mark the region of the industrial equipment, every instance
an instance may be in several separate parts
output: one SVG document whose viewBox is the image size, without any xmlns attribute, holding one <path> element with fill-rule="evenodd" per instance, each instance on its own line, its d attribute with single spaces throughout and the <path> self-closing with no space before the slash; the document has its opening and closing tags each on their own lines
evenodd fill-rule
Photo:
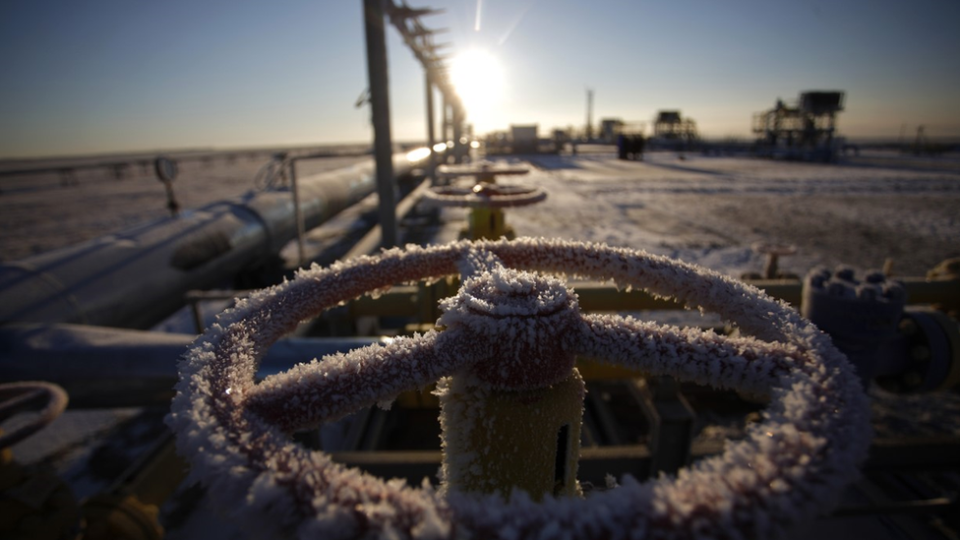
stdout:
<svg viewBox="0 0 960 540">
<path fill-rule="evenodd" d="M 757 244 L 768 257 L 764 272 L 744 284 L 700 267 L 635 250 L 572 241 L 512 238 L 500 208 L 540 202 L 544 189 L 496 184 L 495 175 L 527 173 L 526 167 L 440 168 L 439 177 L 474 176 L 470 187 L 421 185 L 396 205 L 394 175 L 466 156 L 465 112 L 421 17 L 433 12 L 387 1 L 364 0 L 376 157 L 358 168 L 274 183 L 294 156 L 282 156 L 262 171 L 265 189 L 68 249 L 0 265 L 0 381 L 45 380 L 63 385 L 75 407 L 171 407 L 160 436 L 95 494 L 78 501 L 54 474 L 26 476 L 5 448 L 0 455 L 0 526 L 61 537 L 158 538 L 164 530 L 163 502 L 173 502 L 178 512 L 203 514 L 196 501 L 215 501 L 230 517 L 215 526 L 237 526 L 255 537 L 352 538 L 477 538 L 776 537 L 834 507 L 833 515 L 933 516 L 933 526 L 959 531 L 956 489 L 960 438 L 955 435 L 871 436 L 870 410 L 893 397 L 950 389 L 960 380 L 960 281 L 955 260 L 922 277 L 896 279 L 872 273 L 858 280 L 846 269 L 798 278 L 778 271 L 777 257 L 794 252 L 793 246 Z M 304 269 L 288 280 L 274 266 L 282 246 L 373 191 L 376 158 L 382 231 L 369 234 L 338 262 Z M 428 150 L 391 156 L 384 27 L 389 20 L 426 71 Z M 781 103 L 757 121 L 771 154 L 819 159 L 834 142 L 835 114 L 843 108 L 843 92 L 806 92 L 792 109 Z M 395 243 L 393 227 L 420 199 L 472 208 L 468 242 L 421 246 L 370 253 Z M 141 331 L 182 306 L 185 300 L 231 299 L 232 305 L 202 336 Z M 720 314 L 730 325 L 683 329 L 638 320 L 622 313 L 695 308 Z M 660 111 L 651 143 L 681 151 L 697 140 L 696 124 L 676 111 Z M 537 126 L 514 126 L 512 151 L 538 152 Z M 49 399 L 37 428 L 61 411 L 66 395 L 46 384 Z M 442 142 L 434 141 L 433 89 L 442 91 Z M 176 447 L 203 486 L 180 491 L 184 468 L 172 449 Z M 891 500 L 879 486 L 905 486 L 911 497 Z M 176 167 L 157 161 L 157 173 L 170 186 Z M 272 286 L 256 291 L 203 291 L 234 286 Z M 20 393 L 13 398 L 35 406 L 39 397 Z M 591 134 L 592 90 L 588 90 L 588 140 Z M 119 178 L 127 165 L 107 163 Z"/>
<path fill-rule="evenodd" d="M 80 524 L 80 514 L 77 503 L 67 483 L 43 467 L 24 467 L 16 461 L 10 447 L 34 434 L 54 421 L 66 408 L 68 400 L 66 393 L 56 385 L 36 380 L 0 384 L 0 421 L 4 421 L 18 413 L 29 411 L 33 413 L 28 419 L 10 433 L 0 432 L 0 538 L 51 539 L 70 538 L 76 535 Z"/>
<path fill-rule="evenodd" d="M 836 138 L 836 115 L 844 109 L 844 91 L 808 91 L 800 94 L 797 104 L 791 106 L 778 99 L 774 108 L 754 115 L 753 122 L 753 131 L 758 137 L 757 143 L 760 156 L 817 161 L 833 161 L 843 143 Z"/>
<path fill-rule="evenodd" d="M 620 118 L 606 118 L 601 120 L 600 129 L 600 135 L 601 139 L 608 143 L 613 143 L 616 141 L 616 137 L 623 131 L 624 123 Z"/>
<path fill-rule="evenodd" d="M 665 493 L 701 492 L 701 486 L 714 484 L 706 471 L 721 471 L 725 479 L 737 474 L 725 468 L 711 469 L 741 452 L 690 437 L 697 414 L 692 403 L 723 392 L 708 394 L 696 387 L 671 381 L 692 376 L 697 383 L 726 385 L 727 377 L 745 395 L 765 394 L 762 384 L 775 382 L 779 370 L 814 366 L 823 353 L 838 363 L 836 353 L 812 352 L 812 358 L 799 362 L 793 351 L 778 361 L 771 354 L 788 351 L 809 338 L 832 351 L 825 337 L 802 330 L 813 328 L 792 312 L 753 289 L 708 272 L 638 252 L 566 242 L 519 240 L 394 250 L 373 258 L 354 259 L 327 269 L 315 268 L 296 280 L 253 296 L 224 317 L 201 343 L 234 344 L 257 355 L 244 361 L 242 376 L 224 364 L 224 371 L 206 371 L 200 364 L 218 358 L 209 368 L 243 357 L 197 345 L 191 362 L 203 373 L 210 373 L 214 400 L 226 407 L 248 402 L 252 411 L 210 416 L 257 426 L 262 416 L 281 423 L 285 432 L 292 429 L 287 416 L 297 411 L 293 404 L 315 398 L 314 387 L 287 395 L 279 382 L 286 377 L 302 378 L 306 385 L 346 385 L 318 402 L 352 410 L 354 399 L 386 406 L 396 396 L 396 403 L 388 412 L 376 407 L 365 409 L 347 421 L 348 433 L 340 443 L 328 444 L 330 435 L 320 431 L 327 457 L 320 457 L 294 442 L 271 441 L 280 457 L 293 452 L 289 465 L 304 459 L 321 467 L 325 478 L 341 474 L 386 497 L 382 504 L 403 500 L 422 507 L 430 525 L 441 527 L 471 527 L 486 534 L 490 525 L 475 516 L 496 515 L 517 525 L 520 537 L 549 526 L 547 520 L 571 504 L 579 508 L 570 516 L 594 516 L 597 504 L 619 509 L 618 497 L 644 496 L 652 490 Z M 152 381 L 153 388 L 170 384 L 172 361 L 192 338 L 185 336 L 120 335 L 124 330 L 13 325 L 4 329 L 0 341 L 18 347 L 1 351 L 0 377 L 24 379 L 41 373 L 62 374 L 64 383 L 77 387 L 79 403 L 96 403 L 90 399 L 99 393 L 102 405 L 133 404 L 138 393 L 143 404 L 159 398 L 138 384 Z M 279 323 L 287 329 L 318 312 L 370 290 L 379 290 L 379 299 L 367 299 L 350 308 L 357 315 L 378 314 L 395 317 L 418 317 L 417 289 L 405 286 L 383 291 L 392 284 L 455 273 L 458 269 L 466 279 L 459 295 L 443 301 L 440 323 L 447 331 L 410 338 L 389 338 L 370 349 L 370 340 L 336 337 L 327 351 L 314 337 L 293 345 L 286 340 L 270 345 L 285 330 L 272 327 Z M 685 304 L 720 312 L 748 333 L 774 341 L 766 344 L 747 338 L 732 338 L 696 331 L 679 331 L 629 319 L 612 319 L 604 315 L 586 315 L 586 311 L 618 311 L 670 305 L 665 296 L 677 297 Z M 943 342 L 923 381 L 940 372 L 940 387 L 949 384 L 942 366 L 957 374 L 957 323 L 938 322 L 933 335 L 924 321 L 918 322 L 901 349 L 910 358 L 919 347 Z M 867 468 L 902 463 L 948 463 L 950 458 L 922 445 L 892 446 L 882 440 L 874 440 Z M 402 432 L 421 439 L 431 430 L 416 419 L 440 413 L 448 453 L 384 451 L 386 442 Z M 950 305 L 960 299 L 960 281 L 943 275 L 934 281 L 906 280 L 905 289 L 921 301 L 938 298 Z M 443 466 L 448 487 L 440 492 L 399 490 L 394 483 L 383 486 L 361 473 L 346 472 L 341 463 L 386 477 L 400 476 L 417 484 Z M 126 515 L 142 507 L 144 498 L 132 499 L 119 483 L 96 499 L 97 516 Z M 604 474 L 630 474 L 641 480 L 659 471 L 672 473 L 692 460 L 700 463 L 686 479 L 672 485 L 670 477 L 648 484 L 627 483 L 619 489 L 604 488 Z M 481 380 L 490 380 L 493 388 L 477 387 L 474 376 L 440 382 L 440 399 L 418 392 L 396 394 L 404 388 L 422 386 L 446 373 L 460 373 L 460 363 L 474 364 Z M 350 503 L 352 515 L 369 527 L 416 526 L 417 521 L 392 523 L 375 498 L 363 503 Z M 468 490 L 509 496 L 515 485 L 524 489 L 544 506 L 536 506 L 517 494 L 508 499 L 516 510 L 490 499 L 492 507 L 474 510 L 461 493 Z M 207 465 L 197 465 L 215 485 L 232 485 L 236 475 L 208 468 L 214 463 L 231 464 L 216 457 L 219 435 L 211 434 L 199 459 Z M 559 280 L 530 270 L 577 275 L 597 279 L 613 277 L 618 285 L 647 289 L 655 298 L 636 290 L 618 294 L 610 285 L 575 284 L 576 295 Z M 496 441 L 522 434 L 526 451 L 549 448 L 544 462 L 506 458 L 518 451 Z M 251 476 L 257 497 L 279 491 L 281 501 L 287 480 L 272 480 L 266 470 Z M 839 492 L 834 484 L 856 469 L 854 462 L 841 460 L 839 476 L 831 474 L 829 487 L 817 474 L 807 478 L 824 489 L 822 500 Z M 626 391 L 643 415 L 632 413 L 627 424 L 613 411 L 624 404 L 601 397 Z M 633 446 L 620 434 L 629 423 L 649 423 L 647 443 Z M 765 282 L 764 287 L 799 304 L 800 283 Z M 491 421 L 465 438 L 452 439 L 452 433 L 464 429 L 464 418 L 480 413 Z M 579 351 L 575 375 L 566 378 L 553 363 Z M 684 530 L 688 523 L 675 506 L 667 505 L 671 531 Z M 636 531 L 654 522 L 626 514 L 615 522 Z M 590 538 L 587 522 L 571 517 L 558 523 Z M 97 381 L 81 380 L 84 371 L 111 375 L 84 396 L 82 389 Z M 841 430 L 848 444 L 870 444 L 870 438 L 851 435 L 859 428 L 849 425 Z M 152 457 L 127 476 L 131 478 L 153 478 Z M 814 508 L 788 490 L 774 496 L 792 501 L 790 508 Z M 746 432 L 760 434 L 757 444 L 766 445 L 770 423 L 759 423 Z M 829 414 L 854 415 L 864 405 L 837 407 L 832 399 Z M 573 406 L 548 417 L 539 405 L 553 402 Z M 459 461 L 467 444 L 487 443 L 491 451 L 469 454 Z M 776 450 L 789 456 L 796 436 L 791 433 Z M 276 375 L 309 358 L 326 358 L 294 369 L 292 376 Z M 861 380 L 845 367 L 844 381 L 859 389 Z M 274 520 L 257 518 L 253 509 L 238 510 L 261 526 Z M 249 387 L 258 361 L 264 386 Z M 182 427 L 191 421 L 180 406 L 174 424 Z M 750 386 L 742 387 L 747 374 L 733 375 L 742 367 L 757 378 Z M 328 418 L 325 406 L 305 408 L 303 412 Z M 627 365 L 629 369 L 598 365 L 592 357 Z M 514 379 L 530 381 L 518 395 L 510 386 Z M 538 369 L 527 376 L 528 361 L 539 357 Z M 371 381 L 383 374 L 388 384 L 381 390 Z M 405 417 L 404 427 L 394 432 L 389 426 Z M 673 355 L 693 355 L 692 363 L 674 359 Z M 777 528 L 797 516 L 777 517 Z M 208 383 L 183 385 L 179 388 L 208 388 Z M 513 331 L 519 332 L 512 341 L 498 338 Z M 417 379 L 414 385 L 405 379 L 404 369 Z M 266 335 L 248 324 L 266 325 Z M 217 488 L 241 496 L 239 488 Z M 506 418 L 531 420 L 499 422 L 506 410 Z M 180 446 L 189 452 L 199 440 Z M 344 501 L 334 497 L 328 511 Z M 531 348 L 516 352 L 511 343 Z M 303 483 L 314 475 L 303 469 Z M 116 510 L 104 510 L 107 503 L 119 505 Z M 179 403 L 199 403 L 181 396 Z M 528 428 L 534 420 L 543 431 Z M 523 331 L 542 340 L 527 340 Z M 803 393 L 788 402 L 803 402 Z M 759 367 L 773 362 L 774 371 Z M 322 418 L 310 416 L 309 426 Z M 579 465 L 569 460 L 579 453 Z M 263 499 L 266 508 L 279 507 Z M 320 378 L 308 374 L 319 368 Z M 528 464 L 520 469 L 510 468 L 518 463 Z M 224 450 L 233 447 L 228 436 Z M 567 358 L 557 366 L 571 366 Z M 728 492 L 720 500 L 734 500 Z M 541 384 L 549 379 L 549 392 Z M 579 436 L 574 425 L 583 424 Z M 818 452 L 808 448 L 802 455 Z M 678 504 L 687 499 L 669 499 Z"/>
<path fill-rule="evenodd" d="M 310 532 L 321 536 L 349 530 L 383 538 L 397 535 L 451 537 L 473 534 L 487 538 L 528 536 L 534 531 L 549 539 L 573 530 L 577 538 L 608 538 L 623 530 L 644 531 L 656 527 L 661 535 L 688 537 L 699 531 L 722 529 L 766 537 L 830 504 L 836 491 L 851 479 L 869 444 L 867 403 L 852 368 L 826 337 L 795 313 L 755 290 L 682 263 L 634 251 L 560 241 L 522 240 L 455 244 L 387 251 L 378 257 L 302 273 L 298 279 L 251 297 L 208 332 L 181 364 L 182 377 L 169 421 L 178 438 L 178 448 L 236 519 L 249 520 L 252 514 L 235 508 L 240 499 L 270 516 L 250 522 L 269 531 Z M 632 483 L 581 500 L 547 497 L 533 510 L 530 497 L 579 491 L 570 479 L 577 408 L 564 414 L 542 392 L 584 395 L 574 366 L 577 354 L 652 373 L 769 396 L 770 414 L 718 457 L 704 460 L 686 475 L 643 484 Z M 342 417 L 365 406 L 392 401 L 402 391 L 420 387 L 446 376 L 438 392 L 444 409 L 444 445 L 452 454 L 445 458 L 441 491 L 385 482 L 335 465 L 328 455 L 307 452 L 283 435 Z M 258 360 L 271 344 L 301 321 L 350 298 L 400 282 L 444 276 L 460 269 L 464 282 L 458 295 L 443 302 L 440 322 L 447 330 L 398 339 L 384 347 L 367 348 L 301 366 L 254 384 Z M 686 332 L 629 319 L 580 315 L 576 298 L 558 279 L 526 272 L 535 269 L 610 279 L 722 314 L 758 338 L 721 338 L 712 333 Z M 521 458 L 512 452 L 485 452 L 468 444 L 485 440 L 510 448 L 500 437 L 520 434 L 478 413 L 523 404 L 534 409 L 531 421 L 559 420 L 558 436 L 542 435 L 555 451 L 539 457 L 557 467 L 529 475 L 528 496 L 512 492 L 512 475 L 493 474 Z M 470 492 L 514 493 L 508 498 L 475 498 Z M 514 405 L 495 405 L 499 399 L 513 400 Z M 831 401 L 818 399 L 829 388 Z"/>
<path fill-rule="evenodd" d="M 478 166 L 464 167 L 443 167 L 437 172 L 440 178 L 451 179 L 464 176 L 474 177 L 476 184 L 464 186 L 436 186 L 425 192 L 424 197 L 428 204 L 436 206 L 459 207 L 470 208 L 467 227 L 461 231 L 460 237 L 474 240 L 487 239 L 495 240 L 504 237 L 512 239 L 516 236 L 514 230 L 505 222 L 504 208 L 525 206 L 538 203 L 546 198 L 546 192 L 540 188 L 498 184 L 495 176 L 518 175 L 527 174 L 529 169 L 522 167 L 512 167 L 498 166 L 488 163 L 482 163 Z"/>
<path fill-rule="evenodd" d="M 251 192 L 232 200 L 214 203 L 193 211 L 71 247 L 0 265 L 0 323 L 21 322 L 59 322 L 148 329 L 182 305 L 186 291 L 221 285 L 232 286 L 232 279 L 244 272 L 252 274 L 278 262 L 277 253 L 299 233 L 295 210 L 300 209 L 305 228 L 313 228 L 374 191 L 374 163 L 370 161 L 349 168 L 298 179 L 299 205 L 295 205 L 291 190 Z M 399 176 L 408 172 L 417 164 L 410 161 L 405 152 L 394 156 L 394 170 Z"/>
<path fill-rule="evenodd" d="M 671 111 L 661 110 L 658 114 L 654 122 L 654 137 L 658 142 L 665 141 L 690 143 L 694 141 L 698 138 L 696 123 L 691 118 L 683 118 L 680 111 Z"/>
</svg>

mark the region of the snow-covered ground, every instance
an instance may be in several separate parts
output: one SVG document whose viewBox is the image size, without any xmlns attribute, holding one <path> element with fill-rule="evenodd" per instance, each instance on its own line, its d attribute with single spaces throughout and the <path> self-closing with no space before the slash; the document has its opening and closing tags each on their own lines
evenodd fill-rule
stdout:
<svg viewBox="0 0 960 540">
<path fill-rule="evenodd" d="M 746 271 L 760 271 L 763 258 L 750 247 L 758 241 L 793 244 L 800 248 L 796 255 L 782 259 L 781 268 L 803 275 L 811 266 L 845 264 L 864 269 L 881 267 L 891 257 L 896 275 L 921 275 L 944 258 L 960 256 L 960 172 L 939 172 L 688 155 L 683 160 L 673 153 L 648 154 L 644 162 L 620 161 L 608 156 L 545 156 L 532 160 L 537 169 L 521 181 L 536 183 L 550 192 L 547 201 L 537 206 L 510 210 L 509 221 L 521 235 L 560 236 L 642 249 L 696 263 L 737 276 Z"/>
<path fill-rule="evenodd" d="M 656 152 L 647 154 L 644 161 L 618 161 L 612 153 L 533 157 L 531 174 L 504 180 L 513 183 L 532 183 L 547 189 L 548 199 L 539 205 L 508 210 L 508 221 L 520 235 L 579 239 L 641 249 L 694 262 L 735 276 L 762 268 L 763 257 L 750 248 L 757 241 L 795 244 L 799 253 L 783 259 L 781 268 L 801 274 L 813 266 L 845 264 L 861 269 L 878 268 L 890 257 L 895 275 L 921 275 L 945 258 L 960 256 L 960 169 L 919 170 L 906 161 L 904 168 L 800 163 L 736 157 L 709 157 Z M 61 187 L 55 178 L 4 178 L 0 191 L 0 260 L 10 261 L 110 233 L 167 215 L 164 189 L 151 172 L 116 181 L 105 173 L 80 178 L 80 185 Z M 184 165 L 174 187 L 183 209 L 238 195 L 253 188 L 253 177 L 264 162 L 243 159 L 206 166 L 199 163 Z M 305 162 L 299 167 L 303 175 L 353 164 L 358 158 L 333 158 Z"/>
<path fill-rule="evenodd" d="M 168 216 L 166 191 L 162 183 L 158 181 L 152 168 L 131 167 L 122 179 L 118 179 L 106 168 L 78 172 L 75 185 L 61 185 L 59 174 L 0 176 L 0 261 L 11 261 L 85 241 Z M 253 189 L 256 173 L 270 160 L 262 156 L 252 160 L 246 157 L 229 160 L 222 158 L 208 162 L 190 161 L 179 164 L 179 175 L 174 182 L 174 193 L 182 209 L 192 209 L 217 201 L 235 197 Z M 365 158 L 349 157 L 336 157 L 298 162 L 298 175 L 308 175 L 352 165 Z M 55 160 L 33 166 L 59 166 Z"/>
</svg>

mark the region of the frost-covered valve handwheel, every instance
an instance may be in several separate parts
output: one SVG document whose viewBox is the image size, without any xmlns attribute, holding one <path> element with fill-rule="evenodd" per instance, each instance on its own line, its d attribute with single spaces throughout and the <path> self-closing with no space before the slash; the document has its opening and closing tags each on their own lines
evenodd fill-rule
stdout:
<svg viewBox="0 0 960 540">
<path fill-rule="evenodd" d="M 502 208 L 527 206 L 546 200 L 547 194 L 542 188 L 486 183 L 479 183 L 470 188 L 451 186 L 436 186 L 424 192 L 424 199 L 437 206 L 480 208 Z"/>
<path fill-rule="evenodd" d="M 427 204 L 435 206 L 471 208 L 467 228 L 462 231 L 460 237 L 473 240 L 506 238 L 511 239 L 515 237 L 514 229 L 506 224 L 503 208 L 528 206 L 546 200 L 547 194 L 542 188 L 504 185 L 487 182 L 479 182 L 471 188 L 452 186 L 435 186 L 425 192 L 424 199 Z"/>
<path fill-rule="evenodd" d="M 179 451 L 191 461 L 193 474 L 210 486 L 211 495 L 248 525 L 306 538 L 617 538 L 768 537 L 829 507 L 853 476 L 869 445 L 868 406 L 851 367 L 826 336 L 791 309 L 751 287 L 708 270 L 638 251 L 571 242 L 523 239 L 400 249 L 300 273 L 295 280 L 257 293 L 226 314 L 191 349 L 180 365 L 181 379 L 168 423 L 176 431 Z M 483 496 L 384 481 L 331 462 L 330 457 L 295 444 L 288 433 L 335 419 L 448 375 L 466 376 L 500 389 L 538 387 L 569 375 L 576 354 L 679 379 L 771 397 L 763 422 L 752 425 L 745 440 L 730 442 L 722 455 L 702 460 L 678 474 L 641 484 L 627 477 L 620 487 L 581 498 L 548 496 L 539 504 L 518 491 L 507 500 L 495 495 Z M 269 346 L 301 321 L 351 298 L 399 283 L 445 276 L 461 269 L 467 275 L 459 295 L 446 301 L 441 321 L 447 329 L 327 357 L 255 383 L 256 366 Z M 692 329 L 682 330 L 615 316 L 579 314 L 575 296 L 555 278 L 529 271 L 611 280 L 720 314 L 751 337 L 730 338 Z M 523 360 L 532 356 L 557 360 L 531 369 Z"/>
</svg>

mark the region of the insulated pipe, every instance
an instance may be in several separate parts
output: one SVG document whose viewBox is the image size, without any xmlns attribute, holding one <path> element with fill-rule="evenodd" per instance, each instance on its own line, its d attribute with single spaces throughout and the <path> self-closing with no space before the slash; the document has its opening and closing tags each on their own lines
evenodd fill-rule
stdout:
<svg viewBox="0 0 960 540">
<path fill-rule="evenodd" d="M 382 243 L 383 234 L 381 225 L 376 225 L 352 247 L 341 260 L 348 260 L 356 256 L 373 254 Z M 430 190 L 431 179 L 427 178 L 422 181 L 420 185 L 413 190 L 397 204 L 395 214 L 398 221 L 402 220 L 412 211 L 415 206 L 423 197 L 424 193 Z M 432 150 L 430 156 L 434 156 Z"/>
<path fill-rule="evenodd" d="M 155 324 L 183 305 L 183 296 L 189 290 L 206 288 L 231 278 L 243 269 L 278 253 L 285 244 L 296 237 L 297 227 L 291 193 L 283 191 L 251 192 L 234 199 L 213 203 L 196 210 L 184 212 L 177 218 L 166 218 L 59 250 L 0 265 L 0 325 L 15 322 L 58 322 L 145 329 Z M 375 188 L 373 159 L 351 167 L 298 179 L 300 205 L 306 229 L 315 227 L 370 194 Z M 399 175 L 409 172 L 413 165 L 403 153 L 393 155 L 394 172 Z"/>
<path fill-rule="evenodd" d="M 61 385 L 70 395 L 71 407 L 105 407 L 138 406 L 153 403 L 169 402 L 177 376 L 177 360 L 197 336 L 63 324 L 15 324 L 0 327 L 0 380 L 7 382 L 33 380 L 43 380 Z M 338 352 L 345 352 L 375 343 L 383 343 L 386 338 L 352 337 L 348 338 L 289 338 L 280 341 L 270 348 L 260 368 L 260 377 L 288 370 L 293 365 Z"/>
</svg>

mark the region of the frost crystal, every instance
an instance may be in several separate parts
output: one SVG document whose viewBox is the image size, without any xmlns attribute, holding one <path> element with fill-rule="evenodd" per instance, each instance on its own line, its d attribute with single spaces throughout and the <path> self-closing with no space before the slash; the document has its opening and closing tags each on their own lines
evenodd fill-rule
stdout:
<svg viewBox="0 0 960 540">
<path fill-rule="evenodd" d="M 181 378 L 168 422 L 177 435 L 178 451 L 190 460 L 192 472 L 233 516 L 259 532 L 270 526 L 275 534 L 305 538 L 418 538 L 589 539 L 664 538 L 761 538 L 778 536 L 784 527 L 824 510 L 855 475 L 869 444 L 866 400 L 848 362 L 823 334 L 789 307 L 748 286 L 705 269 L 637 251 L 574 242 L 522 239 L 388 250 L 377 256 L 301 271 L 295 280 L 258 292 L 227 313 L 192 346 L 179 364 Z M 416 489 L 347 469 L 292 442 L 288 433 L 334 420 L 451 374 L 479 373 L 477 365 L 490 358 L 469 338 L 477 332 L 520 344 L 520 351 L 546 351 L 542 336 L 551 336 L 538 320 L 555 316 L 564 326 L 562 345 L 553 349 L 711 385 L 770 395 L 772 400 L 764 422 L 754 425 L 745 440 L 728 444 L 724 453 L 671 476 L 642 484 L 626 476 L 618 488 L 579 498 L 549 498 L 538 504 L 520 490 L 508 499 L 451 492 L 444 497 L 427 485 Z M 402 282 L 437 278 L 458 272 L 458 263 L 478 278 L 445 308 L 449 329 L 323 358 L 255 384 L 254 375 L 267 348 L 300 322 L 349 299 Z M 609 316 L 579 316 L 574 295 L 552 278 L 506 270 L 502 267 L 614 281 L 621 287 L 634 287 L 721 315 L 754 337 L 730 338 Z M 522 369 L 522 358 L 506 369 Z"/>
</svg>

